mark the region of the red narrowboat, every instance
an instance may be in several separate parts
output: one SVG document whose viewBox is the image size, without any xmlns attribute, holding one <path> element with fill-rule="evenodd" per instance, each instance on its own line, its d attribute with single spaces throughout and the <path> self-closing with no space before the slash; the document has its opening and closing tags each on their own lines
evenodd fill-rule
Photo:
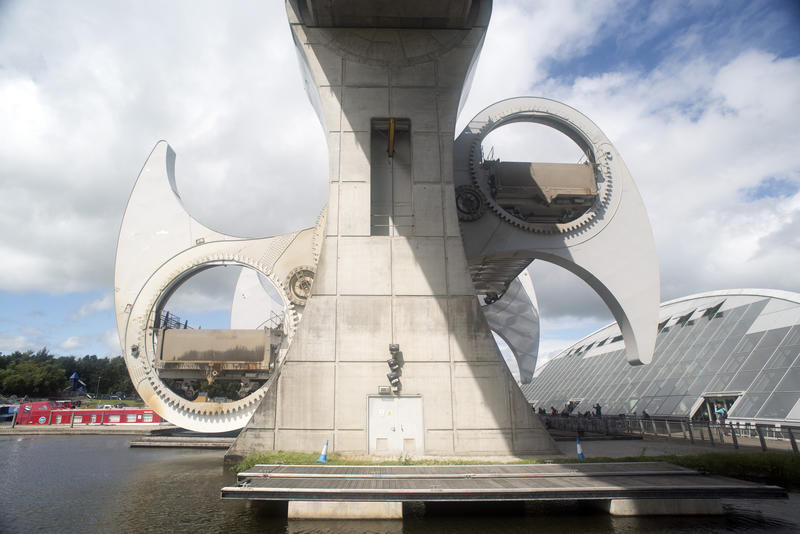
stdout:
<svg viewBox="0 0 800 534">
<path fill-rule="evenodd" d="M 161 417 L 151 409 L 143 408 L 115 408 L 111 407 L 99 408 L 76 408 L 72 401 L 39 401 L 21 404 L 16 414 L 16 425 L 103 425 L 158 424 L 163 421 Z"/>
</svg>

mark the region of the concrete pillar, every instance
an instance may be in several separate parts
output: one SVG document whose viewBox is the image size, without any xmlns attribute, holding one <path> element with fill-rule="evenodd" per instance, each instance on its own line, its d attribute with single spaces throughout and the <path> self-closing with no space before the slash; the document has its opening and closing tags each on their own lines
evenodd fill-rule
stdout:
<svg viewBox="0 0 800 534">
<path fill-rule="evenodd" d="M 288 519 L 403 519 L 402 502 L 372 502 L 350 501 L 289 501 L 287 515 Z"/>
<path fill-rule="evenodd" d="M 603 506 L 611 515 L 620 516 L 674 515 L 721 515 L 723 511 L 719 499 L 612 499 L 604 502 Z"/>
<path fill-rule="evenodd" d="M 327 134 L 330 165 L 329 197 L 325 233 L 311 295 L 272 394 L 268 395 L 228 454 L 241 455 L 263 449 L 317 451 L 329 439 L 330 451 L 363 454 L 377 450 L 369 435 L 368 396 L 377 394 L 379 386 L 387 386 L 389 344 L 399 344 L 403 362 L 400 394 L 422 397 L 422 435 L 401 441 L 404 450 L 387 450 L 389 454 L 407 453 L 413 455 L 554 454 L 557 449 L 508 370 L 481 309 L 469 274 L 456 211 L 453 181 L 453 145 L 455 121 L 469 71 L 474 67 L 489 20 L 490 2 L 466 2 L 472 13 L 457 28 L 420 23 L 418 28 L 361 28 L 328 26 L 325 3 L 286 3 L 292 31 L 304 65 L 306 88 Z M 412 12 L 404 26 L 414 24 Z"/>
</svg>

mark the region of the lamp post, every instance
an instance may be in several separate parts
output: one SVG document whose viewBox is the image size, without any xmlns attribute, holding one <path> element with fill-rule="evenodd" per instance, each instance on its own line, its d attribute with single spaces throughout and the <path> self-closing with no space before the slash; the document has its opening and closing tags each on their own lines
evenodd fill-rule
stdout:
<svg viewBox="0 0 800 534">
<path fill-rule="evenodd" d="M 96 395 L 95 399 L 99 399 L 99 389 L 100 381 L 102 377 L 102 375 L 99 375 L 97 380 Z"/>
</svg>

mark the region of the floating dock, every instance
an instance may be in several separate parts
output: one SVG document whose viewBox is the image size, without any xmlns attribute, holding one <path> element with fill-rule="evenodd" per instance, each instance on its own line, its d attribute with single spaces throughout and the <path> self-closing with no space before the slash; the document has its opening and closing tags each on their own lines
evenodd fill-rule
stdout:
<svg viewBox="0 0 800 534">
<path fill-rule="evenodd" d="M 130 447 L 135 448 L 149 447 L 160 448 L 186 448 L 219 449 L 226 450 L 231 446 L 235 439 L 234 437 L 178 436 L 162 435 L 164 436 L 143 436 L 136 440 L 130 441 Z"/>
<path fill-rule="evenodd" d="M 787 498 L 787 492 L 783 488 L 716 476 L 662 462 L 634 463 L 538 464 L 410 466 L 256 465 L 251 470 L 239 473 L 236 486 L 221 488 L 221 498 L 289 502 L 288 517 L 305 518 L 381 518 L 402 517 L 402 502 L 488 502 L 554 500 L 576 500 L 597 501 L 615 515 L 721 514 L 719 499 L 760 499 Z"/>
</svg>

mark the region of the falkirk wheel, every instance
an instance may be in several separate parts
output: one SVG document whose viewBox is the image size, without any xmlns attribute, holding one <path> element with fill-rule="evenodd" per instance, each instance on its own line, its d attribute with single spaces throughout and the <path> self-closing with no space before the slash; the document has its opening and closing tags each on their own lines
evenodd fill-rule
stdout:
<svg viewBox="0 0 800 534">
<path fill-rule="evenodd" d="M 655 343 L 660 284 L 654 242 L 641 197 L 620 155 L 602 131 L 580 112 L 553 100 L 529 97 L 502 100 L 479 113 L 456 137 L 455 122 L 479 54 L 491 13 L 491 2 L 482 0 L 396 4 L 289 0 L 286 6 L 308 93 L 327 136 L 330 167 L 328 204 L 314 227 L 275 237 L 241 240 L 200 225 L 182 206 L 174 177 L 175 152 L 163 141 L 156 145 L 138 177 L 122 221 L 115 268 L 115 306 L 122 349 L 135 388 L 148 405 L 173 424 L 192 430 L 218 432 L 244 428 L 228 454 L 234 457 L 265 450 L 316 451 L 327 439 L 331 451 L 361 454 L 479 455 L 553 453 L 556 446 L 531 410 L 503 358 L 491 332 L 503 338 L 515 356 L 523 383 L 533 376 L 538 345 L 538 313 L 534 291 L 526 269 L 533 260 L 549 261 L 576 274 L 598 293 L 620 325 L 630 364 L 649 363 Z M 168 299 L 189 277 L 216 265 L 244 266 L 233 299 L 230 330 L 190 330 L 174 322 L 164 308 Z M 564 134 L 585 154 L 585 163 L 509 162 L 485 157 L 480 144 L 491 131 L 517 121 L 541 124 Z M 240 383 L 239 400 L 218 403 L 192 397 L 192 383 L 232 380 Z M 275 288 L 271 305 L 265 285 Z"/>
</svg>

